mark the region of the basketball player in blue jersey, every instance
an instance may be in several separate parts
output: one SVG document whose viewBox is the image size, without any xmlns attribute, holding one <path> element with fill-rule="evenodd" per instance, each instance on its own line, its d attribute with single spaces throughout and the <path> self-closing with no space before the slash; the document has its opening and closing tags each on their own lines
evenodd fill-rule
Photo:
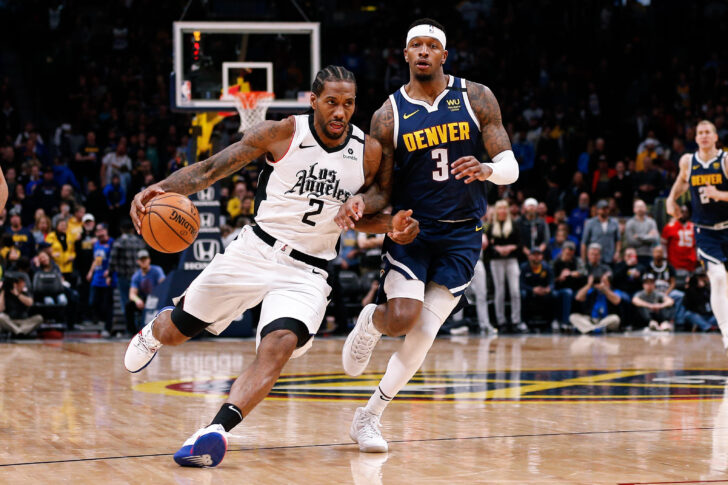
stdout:
<svg viewBox="0 0 728 485">
<path fill-rule="evenodd" d="M 695 227 L 697 253 L 706 268 L 711 287 L 711 306 L 722 334 L 724 347 L 728 354 L 728 168 L 726 162 L 727 154 L 716 147 L 718 137 L 715 125 L 711 121 L 703 120 L 697 124 L 695 140 L 699 148 L 696 153 L 683 155 L 679 162 L 679 174 L 666 201 L 667 213 L 675 217 L 679 210 L 677 200 L 685 191 L 690 190 L 692 209 L 692 217 Z"/>
<path fill-rule="evenodd" d="M 410 70 L 410 82 L 391 95 L 374 115 L 371 124 L 371 134 L 382 146 L 381 171 L 392 167 L 392 187 L 374 185 L 367 192 L 353 197 L 338 211 L 337 222 L 342 228 L 356 226 L 364 213 L 376 212 L 391 199 L 394 210 L 409 207 L 420 224 L 420 232 L 414 242 L 404 247 L 387 238 L 382 250 L 384 266 L 380 296 L 381 305 L 371 304 L 364 307 L 342 350 L 343 367 L 350 376 L 360 375 L 366 367 L 374 347 L 382 334 L 393 336 L 406 335 L 402 345 L 389 361 L 385 375 L 365 408 L 357 408 L 349 434 L 363 452 L 387 452 L 388 446 L 379 429 L 379 419 L 386 406 L 411 378 L 421 365 L 442 324 L 455 307 L 472 278 L 481 249 L 482 227 L 480 220 L 486 210 L 486 179 L 498 185 L 517 181 L 519 169 L 501 119 L 499 106 L 492 92 L 485 86 L 443 73 L 443 65 L 447 59 L 446 38 L 443 26 L 430 18 L 413 22 L 407 34 L 404 55 Z M 479 150 L 481 142 L 494 163 L 483 163 L 474 156 Z"/>
</svg>

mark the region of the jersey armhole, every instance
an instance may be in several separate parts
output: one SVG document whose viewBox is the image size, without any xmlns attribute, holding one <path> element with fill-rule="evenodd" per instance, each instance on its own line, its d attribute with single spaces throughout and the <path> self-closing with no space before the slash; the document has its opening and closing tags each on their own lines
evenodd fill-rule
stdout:
<svg viewBox="0 0 728 485">
<path fill-rule="evenodd" d="M 481 127 L 480 122 L 476 116 L 471 106 L 467 92 L 466 80 L 463 78 L 461 78 L 461 87 L 463 88 L 462 93 L 463 99 L 467 110 L 471 118 L 478 128 L 479 131 L 483 131 Z"/>
<path fill-rule="evenodd" d="M 294 116 L 294 131 L 291 137 L 288 147 L 284 153 L 279 159 L 275 160 L 269 160 L 267 153 L 265 156 L 266 161 L 269 165 L 273 165 L 279 162 L 285 158 L 289 154 L 299 132 L 298 127 L 299 120 L 300 116 Z"/>
<path fill-rule="evenodd" d="M 393 118 L 394 122 L 393 131 L 393 147 L 396 151 L 397 147 L 397 143 L 399 128 L 399 118 L 398 111 L 394 94 L 391 94 L 389 97 L 393 112 Z"/>
</svg>

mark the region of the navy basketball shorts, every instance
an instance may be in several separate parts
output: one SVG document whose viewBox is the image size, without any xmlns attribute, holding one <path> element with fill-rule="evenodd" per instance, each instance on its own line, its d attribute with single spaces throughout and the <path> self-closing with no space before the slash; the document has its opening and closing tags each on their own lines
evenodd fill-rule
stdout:
<svg viewBox="0 0 728 485">
<path fill-rule="evenodd" d="M 697 250 L 697 254 L 705 263 L 710 262 L 717 264 L 725 264 L 728 260 L 728 229 L 714 230 L 696 226 L 695 230 Z"/>
<path fill-rule="evenodd" d="M 479 258 L 482 246 L 482 224 L 479 220 L 473 219 L 467 221 L 454 223 L 434 222 L 420 223 L 420 232 L 413 243 L 405 245 L 398 245 L 386 237 L 382 250 L 383 266 L 378 302 L 384 301 L 383 291 L 387 299 L 404 296 L 420 300 L 424 298 L 424 288 L 427 283 L 434 282 L 447 288 L 453 296 L 459 297 L 469 285 L 474 275 L 475 265 Z M 392 277 L 411 281 L 416 280 L 422 283 L 421 295 L 412 295 L 392 294 L 387 290 L 389 281 Z M 392 271 L 399 273 L 390 275 Z M 410 288 L 417 288 L 411 284 Z"/>
</svg>

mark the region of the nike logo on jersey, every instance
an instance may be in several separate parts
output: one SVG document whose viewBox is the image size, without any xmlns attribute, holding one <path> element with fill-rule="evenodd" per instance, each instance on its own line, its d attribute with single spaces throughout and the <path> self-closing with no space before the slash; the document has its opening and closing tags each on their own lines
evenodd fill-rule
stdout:
<svg viewBox="0 0 728 485">
<path fill-rule="evenodd" d="M 311 145 L 305 146 L 302 142 L 299 146 L 300 149 L 311 148 L 317 146 L 315 145 Z"/>
<path fill-rule="evenodd" d="M 324 274 L 320 272 L 314 269 L 313 268 L 312 272 L 317 275 L 322 275 Z"/>
<path fill-rule="evenodd" d="M 415 114 L 420 111 L 419 109 L 414 112 L 408 114 L 404 114 L 403 117 L 403 119 L 407 119 Z"/>
<path fill-rule="evenodd" d="M 484 226 L 482 225 L 480 226 L 475 228 L 475 231 L 478 232 L 483 230 Z"/>
</svg>

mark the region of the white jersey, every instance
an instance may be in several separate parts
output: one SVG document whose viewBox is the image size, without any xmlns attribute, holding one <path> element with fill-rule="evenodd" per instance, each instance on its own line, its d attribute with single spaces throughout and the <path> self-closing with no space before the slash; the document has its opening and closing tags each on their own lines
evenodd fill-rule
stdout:
<svg viewBox="0 0 728 485">
<path fill-rule="evenodd" d="M 353 124 L 342 145 L 336 148 L 328 148 L 321 142 L 313 126 L 313 115 L 295 115 L 295 130 L 289 149 L 282 158 L 274 162 L 267 160 L 267 164 L 260 176 L 256 194 L 256 223 L 265 231 L 277 239 L 295 249 L 309 255 L 328 260 L 334 259 L 337 255 L 336 248 L 341 231 L 334 219 L 341 205 L 364 185 L 364 132 Z"/>
</svg>

